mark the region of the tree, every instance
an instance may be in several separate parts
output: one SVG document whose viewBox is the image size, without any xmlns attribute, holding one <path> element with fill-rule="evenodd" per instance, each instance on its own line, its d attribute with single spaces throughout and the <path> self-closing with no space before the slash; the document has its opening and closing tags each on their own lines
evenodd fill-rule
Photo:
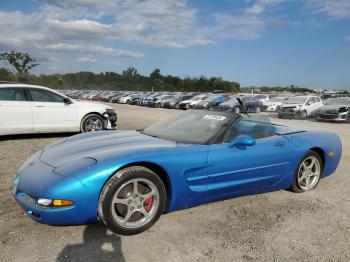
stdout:
<svg viewBox="0 0 350 262">
<path fill-rule="evenodd" d="M 14 78 L 11 72 L 5 68 L 0 68 L 0 81 L 9 81 L 14 80 Z"/>
<path fill-rule="evenodd" d="M 156 69 L 150 74 L 150 78 L 154 80 L 155 79 L 161 79 L 162 77 L 162 75 L 160 73 L 160 69 Z"/>
<path fill-rule="evenodd" d="M 27 53 L 17 52 L 12 51 L 10 52 L 4 52 L 0 53 L 0 60 L 4 60 L 8 62 L 15 69 L 17 78 L 26 78 L 28 75 L 30 70 L 39 65 L 39 63 Z"/>
<path fill-rule="evenodd" d="M 133 67 L 130 67 L 128 68 L 122 72 L 122 74 L 124 77 L 131 78 L 136 78 L 140 76 L 140 75 L 137 70 L 137 69 Z"/>
</svg>

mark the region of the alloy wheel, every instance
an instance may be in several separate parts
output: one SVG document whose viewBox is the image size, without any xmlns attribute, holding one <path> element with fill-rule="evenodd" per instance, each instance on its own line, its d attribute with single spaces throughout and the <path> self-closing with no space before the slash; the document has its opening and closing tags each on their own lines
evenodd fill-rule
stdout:
<svg viewBox="0 0 350 262">
<path fill-rule="evenodd" d="M 308 191 L 313 189 L 317 184 L 320 178 L 321 172 L 321 165 L 319 161 L 316 157 L 312 156 L 310 156 L 303 161 L 299 168 L 298 173 L 297 182 L 299 187 L 304 191 Z"/>
<path fill-rule="evenodd" d="M 97 131 L 101 131 L 103 128 L 103 124 L 101 120 L 99 118 L 95 117 L 92 117 L 88 119 L 87 120 L 85 123 L 85 128 L 86 132 Z"/>
<path fill-rule="evenodd" d="M 130 180 L 119 187 L 119 188 L 114 195 L 112 200 L 111 205 L 112 216 L 116 223 L 125 228 L 129 228 L 129 229 L 141 227 L 149 222 L 154 216 L 156 214 L 159 207 L 159 193 L 157 188 L 154 183 L 146 179 L 137 178 Z"/>
</svg>

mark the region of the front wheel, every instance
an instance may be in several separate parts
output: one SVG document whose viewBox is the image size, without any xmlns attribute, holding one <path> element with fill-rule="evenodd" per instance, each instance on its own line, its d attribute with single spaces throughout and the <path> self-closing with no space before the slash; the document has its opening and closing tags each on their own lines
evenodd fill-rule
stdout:
<svg viewBox="0 0 350 262">
<path fill-rule="evenodd" d="M 103 119 L 100 115 L 95 114 L 91 114 L 84 117 L 81 123 L 81 131 L 84 132 L 100 131 L 105 129 L 105 123 Z"/>
<path fill-rule="evenodd" d="M 297 193 L 300 193 L 312 190 L 317 187 L 318 184 L 321 177 L 322 172 L 323 168 L 323 164 L 321 159 L 319 155 L 314 151 L 310 151 L 305 154 L 303 158 L 300 162 L 296 171 L 291 188 L 291 190 Z"/>
<path fill-rule="evenodd" d="M 159 218 L 165 208 L 166 198 L 166 192 L 165 187 L 161 179 L 152 171 L 144 167 L 138 166 L 134 166 L 123 169 L 113 176 L 105 185 L 100 195 L 98 212 L 101 219 L 108 228 L 115 233 L 122 235 L 134 235 L 145 231 L 151 227 Z"/>
<path fill-rule="evenodd" d="M 306 119 L 308 116 L 307 112 L 308 111 L 304 110 L 300 113 L 300 117 L 303 119 Z"/>
</svg>

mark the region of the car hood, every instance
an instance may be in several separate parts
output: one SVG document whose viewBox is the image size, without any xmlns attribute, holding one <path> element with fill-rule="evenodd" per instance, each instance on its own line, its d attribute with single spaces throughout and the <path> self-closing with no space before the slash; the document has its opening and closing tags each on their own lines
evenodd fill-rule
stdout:
<svg viewBox="0 0 350 262">
<path fill-rule="evenodd" d="M 202 100 L 198 102 L 197 101 L 196 105 L 204 105 L 210 103 L 212 102 L 209 100 Z"/>
<path fill-rule="evenodd" d="M 187 104 L 195 101 L 191 100 L 185 100 L 180 103 L 182 104 Z"/>
<path fill-rule="evenodd" d="M 349 105 L 343 104 L 345 105 L 325 105 L 320 108 L 320 111 L 337 111 L 341 108 L 349 108 L 350 106 L 350 105 Z"/>
<path fill-rule="evenodd" d="M 282 105 L 282 102 L 277 102 L 267 101 L 263 104 L 266 106 L 273 106 Z"/>
<path fill-rule="evenodd" d="M 111 106 L 108 105 L 103 103 L 99 103 L 86 101 L 74 100 L 74 104 L 78 107 L 95 108 L 93 109 L 97 111 L 101 110 L 112 109 Z"/>
<path fill-rule="evenodd" d="M 134 155 L 143 151 L 152 151 L 167 148 L 173 148 L 179 145 L 181 143 L 156 138 L 141 134 L 140 132 L 134 131 L 101 131 L 99 132 L 94 132 L 81 134 L 59 141 L 44 148 L 40 158 L 42 162 L 54 167 L 59 167 L 65 164 L 79 159 L 88 157 L 96 159 L 98 161 L 113 156 L 118 157 L 118 155 L 132 154 Z"/>
<path fill-rule="evenodd" d="M 281 107 L 286 108 L 292 107 L 296 107 L 300 105 L 303 105 L 301 104 L 282 104 Z"/>
<path fill-rule="evenodd" d="M 232 101 L 228 101 L 223 103 L 222 103 L 218 106 L 234 106 L 238 105 L 238 102 Z"/>
</svg>

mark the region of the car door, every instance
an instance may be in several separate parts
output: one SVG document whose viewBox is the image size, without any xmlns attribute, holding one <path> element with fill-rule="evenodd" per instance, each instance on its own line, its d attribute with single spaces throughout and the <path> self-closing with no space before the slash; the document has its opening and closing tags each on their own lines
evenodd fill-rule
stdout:
<svg viewBox="0 0 350 262">
<path fill-rule="evenodd" d="M 265 124 L 243 119 L 236 123 L 230 127 L 225 135 L 224 143 L 220 144 L 210 145 L 208 156 L 208 195 L 210 200 L 247 193 L 254 193 L 277 189 L 280 182 L 287 172 L 289 165 L 290 153 L 290 148 L 287 139 L 282 136 L 275 135 L 273 126 L 269 124 Z M 256 138 L 256 144 L 252 146 L 240 147 L 229 147 L 228 141 L 241 135 L 248 135 Z"/>
<path fill-rule="evenodd" d="M 308 115 L 314 115 L 314 114 L 319 108 L 323 106 L 321 99 L 318 97 L 313 97 L 313 99 L 314 103 L 310 106 L 310 114 Z"/>
<path fill-rule="evenodd" d="M 316 110 L 320 107 L 321 101 L 316 97 L 312 97 L 308 98 L 305 105 L 306 105 L 306 109 L 307 113 L 308 116 L 312 116 Z"/>
<path fill-rule="evenodd" d="M 6 87 L 4 88 L 0 88 L 0 135 L 14 134 L 29 133 L 33 131 L 32 122 L 32 113 L 31 102 L 26 100 L 25 95 L 23 88 L 19 87 Z"/>
<path fill-rule="evenodd" d="M 64 103 L 64 97 L 52 92 L 48 90 L 36 88 L 27 89 L 28 94 L 32 100 L 33 124 L 33 128 L 35 132 L 62 132 L 77 131 L 77 114 L 76 107 L 74 103 Z"/>
</svg>

